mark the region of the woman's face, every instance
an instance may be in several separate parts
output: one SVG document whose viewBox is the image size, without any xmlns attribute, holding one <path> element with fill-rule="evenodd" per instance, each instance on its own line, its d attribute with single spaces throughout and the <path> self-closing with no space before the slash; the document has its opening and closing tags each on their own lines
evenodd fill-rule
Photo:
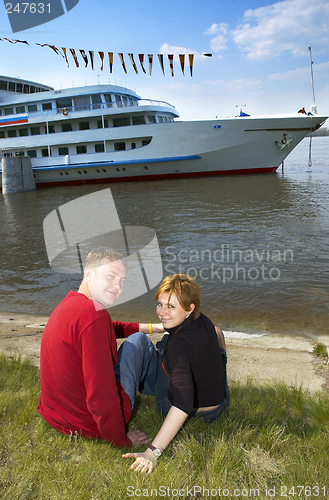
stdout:
<svg viewBox="0 0 329 500">
<path fill-rule="evenodd" d="M 174 327 L 180 325 L 189 314 L 194 310 L 195 306 L 194 304 L 190 304 L 190 308 L 189 311 L 185 311 L 180 304 L 177 298 L 175 293 L 172 293 L 169 301 L 169 293 L 162 293 L 158 298 L 156 308 L 156 312 L 158 316 L 162 322 L 165 329 Z"/>
</svg>

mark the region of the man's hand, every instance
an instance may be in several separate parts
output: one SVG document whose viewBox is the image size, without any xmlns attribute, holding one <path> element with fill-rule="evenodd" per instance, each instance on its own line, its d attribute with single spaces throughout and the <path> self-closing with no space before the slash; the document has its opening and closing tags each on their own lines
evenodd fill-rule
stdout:
<svg viewBox="0 0 329 500">
<path fill-rule="evenodd" d="M 141 453 L 127 453 L 121 456 L 124 458 L 128 458 L 132 457 L 137 459 L 135 461 L 130 468 L 136 472 L 145 473 L 150 474 L 155 468 L 157 464 L 157 460 L 153 453 L 149 448 L 145 452 Z"/>
<path fill-rule="evenodd" d="M 133 446 L 142 445 L 150 443 L 151 440 L 148 435 L 144 432 L 138 429 L 134 430 L 127 433 L 127 437 L 132 441 Z"/>
</svg>

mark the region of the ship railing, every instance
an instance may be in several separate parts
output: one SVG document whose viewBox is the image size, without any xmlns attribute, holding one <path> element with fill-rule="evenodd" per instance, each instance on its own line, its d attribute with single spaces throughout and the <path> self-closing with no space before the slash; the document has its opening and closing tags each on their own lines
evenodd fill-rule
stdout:
<svg viewBox="0 0 329 500">
<path fill-rule="evenodd" d="M 147 99 L 130 99 L 128 100 L 120 100 L 103 103 L 88 103 L 76 106 L 61 104 L 57 108 L 33 111 L 29 111 L 28 114 L 31 118 L 36 117 L 43 116 L 46 118 L 62 114 L 66 116 L 71 113 L 78 113 L 84 111 L 91 111 L 101 109 L 105 111 L 109 109 L 118 108 L 136 107 L 147 106 L 170 108 L 170 109 L 175 110 L 174 106 L 164 101 L 151 100 Z M 23 113 L 18 113 L 20 114 L 6 115 L 6 117 L 15 116 L 16 118 Z"/>
</svg>

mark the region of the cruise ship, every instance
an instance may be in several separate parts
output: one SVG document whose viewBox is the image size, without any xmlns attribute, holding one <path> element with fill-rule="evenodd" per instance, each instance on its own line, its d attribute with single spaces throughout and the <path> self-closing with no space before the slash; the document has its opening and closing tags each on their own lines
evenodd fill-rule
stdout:
<svg viewBox="0 0 329 500">
<path fill-rule="evenodd" d="M 249 116 L 242 113 L 236 117 L 197 121 L 181 121 L 175 107 L 167 102 L 143 99 L 131 88 L 113 83 L 89 85 L 55 90 L 51 87 L 22 79 L 0 76 L 0 156 L 30 156 L 36 187 L 76 184 L 133 181 L 194 176 L 210 176 L 222 174 L 251 174 L 273 172 L 280 166 L 285 158 L 308 133 L 317 129 L 324 123 L 327 117 L 316 114 L 303 114 L 260 116 Z"/>
</svg>

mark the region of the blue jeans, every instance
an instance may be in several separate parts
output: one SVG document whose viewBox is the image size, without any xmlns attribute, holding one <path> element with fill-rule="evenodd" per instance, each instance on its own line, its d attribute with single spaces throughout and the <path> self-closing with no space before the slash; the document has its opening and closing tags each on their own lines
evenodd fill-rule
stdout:
<svg viewBox="0 0 329 500">
<path fill-rule="evenodd" d="M 116 379 L 121 385 L 130 399 L 132 410 L 134 406 L 136 393 L 138 392 L 155 397 L 158 410 L 161 412 L 167 408 L 166 414 L 169 411 L 170 405 L 167 395 L 169 382 L 167 376 L 161 367 L 162 356 L 150 340 L 144 333 L 138 332 L 125 339 L 118 351 L 117 363 L 114 368 L 115 375 Z"/>
</svg>

